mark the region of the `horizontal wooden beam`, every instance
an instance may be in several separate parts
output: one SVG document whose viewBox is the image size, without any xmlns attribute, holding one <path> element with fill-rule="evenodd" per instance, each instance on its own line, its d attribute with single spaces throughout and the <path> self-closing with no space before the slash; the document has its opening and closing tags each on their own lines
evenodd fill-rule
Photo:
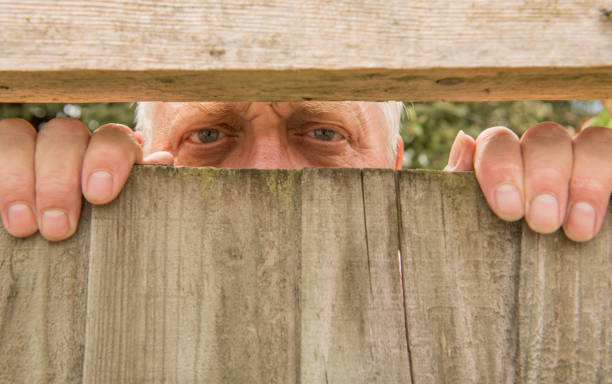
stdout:
<svg viewBox="0 0 612 384">
<path fill-rule="evenodd" d="M 0 40 L 3 44 L 0 59 L 0 101 L 6 102 L 188 100 L 395 100 L 453 100 L 572 99 L 612 98 L 612 21 L 603 14 L 612 6 L 608 0 L 565 1 L 561 2 L 484 0 L 466 2 L 445 0 L 352 0 L 295 2 L 290 0 L 258 1 L 232 0 L 228 1 L 80 0 L 0 0 Z"/>
<path fill-rule="evenodd" d="M 302 170 L 241 170 L 136 166 L 119 198 L 105 206 L 86 205 L 77 234 L 62 243 L 48 243 L 38 235 L 21 241 L 0 230 L 0 382 L 94 382 L 321 383 L 607 383 L 612 381 L 612 206 L 598 236 L 587 243 L 572 243 L 561 232 L 539 236 L 521 222 L 505 223 L 490 211 L 472 173 L 312 168 Z"/>
<path fill-rule="evenodd" d="M 203 100 L 210 101 L 243 101 L 264 100 L 268 101 L 335 100 L 377 100 L 432 101 L 439 100 L 462 101 L 506 100 L 603 99 L 612 97 L 612 66 L 591 68 L 477 68 L 394 70 L 385 69 L 301 70 L 272 71 L 268 70 L 230 70 L 195 71 L 161 70 L 139 71 L 108 71 L 86 70 L 82 71 L 0 72 L 0 102 L 94 102 L 162 100 L 185 101 Z"/>
</svg>

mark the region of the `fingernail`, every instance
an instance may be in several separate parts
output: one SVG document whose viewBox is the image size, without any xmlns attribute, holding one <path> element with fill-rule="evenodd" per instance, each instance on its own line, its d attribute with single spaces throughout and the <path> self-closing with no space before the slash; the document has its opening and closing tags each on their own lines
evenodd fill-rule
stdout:
<svg viewBox="0 0 612 384">
<path fill-rule="evenodd" d="M 465 146 L 457 144 L 459 145 L 453 145 L 451 151 L 448 164 L 446 170 L 452 171 L 452 170 L 456 169 L 461 158 L 462 153 Z M 457 135 L 455 139 L 454 143 L 458 143 L 461 140 L 463 140 L 463 137 L 466 136 L 462 129 L 460 130 Z"/>
<path fill-rule="evenodd" d="M 28 205 L 21 203 L 13 203 L 8 209 L 7 214 L 8 228 L 10 229 L 11 233 L 17 236 L 24 236 L 35 232 L 36 226 L 35 218 L 32 209 Z"/>
<path fill-rule="evenodd" d="M 109 172 L 105 171 L 96 171 L 91 174 L 89 178 L 87 187 L 86 196 L 88 200 L 94 203 L 101 202 L 105 202 L 110 198 L 112 193 L 113 181 L 112 176 Z"/>
<path fill-rule="evenodd" d="M 498 215 L 503 219 L 512 221 L 520 219 L 523 215 L 523 205 L 521 195 L 517 187 L 512 184 L 507 183 L 501 185 L 496 188 L 495 192 L 496 206 Z"/>
<path fill-rule="evenodd" d="M 69 224 L 68 217 L 64 211 L 57 209 L 49 209 L 44 211 L 42 215 L 42 220 L 41 231 L 46 238 L 54 239 L 63 237 L 67 233 L 69 229 Z"/>
<path fill-rule="evenodd" d="M 594 207 L 590 204 L 585 202 L 579 202 L 574 204 L 570 212 L 566 228 L 571 228 L 572 235 L 578 240 L 587 240 L 593 237 L 595 228 L 596 215 Z"/>
<path fill-rule="evenodd" d="M 553 196 L 549 194 L 541 194 L 532 200 L 529 208 L 528 217 L 528 225 L 534 230 L 541 233 L 551 233 L 558 229 L 559 225 L 559 207 L 557 199 Z"/>
</svg>

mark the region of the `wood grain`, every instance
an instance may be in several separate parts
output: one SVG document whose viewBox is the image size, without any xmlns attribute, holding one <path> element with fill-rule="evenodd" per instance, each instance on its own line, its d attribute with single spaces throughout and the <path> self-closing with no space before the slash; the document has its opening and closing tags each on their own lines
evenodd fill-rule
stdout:
<svg viewBox="0 0 612 384">
<path fill-rule="evenodd" d="M 516 326 L 516 300 L 518 281 L 518 265 L 520 254 L 520 226 L 515 223 L 506 223 L 495 217 L 488 208 L 471 173 L 449 174 L 438 172 L 399 172 L 402 268 L 409 346 L 412 362 L 414 383 L 518 383 L 516 359 L 518 336 Z"/>
<path fill-rule="evenodd" d="M 88 296 L 87 346 L 85 356 L 84 378 L 86 383 L 125 382 L 209 382 L 214 383 L 295 382 L 298 370 L 297 307 L 297 283 L 299 257 L 299 179 L 294 171 L 226 171 L 162 168 L 138 168 L 132 175 L 126 192 L 119 201 L 94 210 L 93 219 L 97 225 L 93 234 Z"/>
<path fill-rule="evenodd" d="M 0 232 L 0 382 L 204 382 L 213 383 L 292 382 L 315 383 L 608 383 L 612 377 L 612 206 L 598 238 L 583 244 L 569 242 L 562 233 L 536 235 L 523 224 L 502 222 L 490 212 L 472 173 L 343 169 L 267 170 L 230 170 L 137 166 L 117 201 L 103 207 L 86 206 L 77 235 L 62 243 L 49 243 L 36 236 L 20 241 Z"/>
<path fill-rule="evenodd" d="M 353 0 L 294 2 L 286 0 L 260 1 L 218 1 L 84 0 L 0 0 L 0 37 L 3 47 L 0 57 L 0 102 L 32 101 L 49 102 L 165 100 L 169 101 L 218 100 L 272 101 L 313 99 L 328 100 L 475 100 L 612 98 L 612 23 L 600 10 L 610 6 L 609 0 L 555 1 L 530 0 L 517 2 L 498 0 L 462 2 L 443 0 L 420 0 L 407 3 L 399 0 Z"/>
<path fill-rule="evenodd" d="M 302 178 L 302 254 L 300 290 L 301 336 L 301 383 L 397 383 L 410 382 L 410 371 L 406 341 L 398 258 L 397 216 L 394 171 L 372 170 L 306 169 Z"/>
<path fill-rule="evenodd" d="M 524 224 L 522 233 L 518 319 L 521 377 L 524 383 L 612 383 L 612 227 L 610 218 L 612 211 L 611 206 L 608 211 L 608 217 L 598 237 L 586 243 L 574 243 L 562 236 L 539 235 L 532 232 Z"/>
<path fill-rule="evenodd" d="M 0 230 L 0 383 L 80 383 L 82 379 L 83 359 L 85 344 L 86 310 L 86 299 L 90 222 L 90 209 L 86 207 L 83 211 L 79 229 L 71 239 L 60 243 L 49 243 L 38 235 L 24 240 L 12 238 L 4 230 Z"/>
</svg>

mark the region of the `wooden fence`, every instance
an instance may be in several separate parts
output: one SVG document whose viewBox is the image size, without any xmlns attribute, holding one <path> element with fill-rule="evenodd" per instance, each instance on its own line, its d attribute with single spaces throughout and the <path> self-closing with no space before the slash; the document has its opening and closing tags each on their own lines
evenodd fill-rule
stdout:
<svg viewBox="0 0 612 384">
<path fill-rule="evenodd" d="M 0 231 L 0 382 L 36 382 L 378 383 L 612 383 L 612 220 L 609 212 L 600 236 L 584 245 L 570 242 L 561 234 L 542 236 L 531 232 L 521 223 L 503 223 L 490 213 L 471 174 L 313 169 L 301 171 L 224 171 L 137 167 L 119 200 L 105 207 L 85 206 L 78 234 L 61 243 L 48 243 L 37 236 L 19 241 Z M 552 1 L 348 0 L 287 1 L 111 0 L 0 0 L 0 102 L 31 102 L 273 100 L 483 100 L 612 98 L 612 21 L 603 14 L 612 7 L 609 0 Z"/>
<path fill-rule="evenodd" d="M 177 101 L 368 100 L 444 100 L 597 99 L 612 98 L 612 20 L 604 15 L 605 10 L 612 10 L 611 0 L 483 0 L 467 1 L 445 0 L 322 0 L 304 1 L 282 0 L 0 0 L 0 101 L 49 101 L 73 102 L 158 100 Z"/>
<path fill-rule="evenodd" d="M 77 235 L 62 243 L 49 243 L 37 236 L 22 241 L 0 233 L 0 382 L 64 382 L 351 383 L 612 383 L 612 207 L 598 237 L 586 243 L 572 243 L 561 233 L 537 235 L 520 222 L 506 223 L 495 217 L 488 208 L 472 173 L 449 174 L 435 171 L 308 169 L 301 171 L 225 170 L 138 166 L 118 200 L 104 207 L 85 206 Z"/>
</svg>

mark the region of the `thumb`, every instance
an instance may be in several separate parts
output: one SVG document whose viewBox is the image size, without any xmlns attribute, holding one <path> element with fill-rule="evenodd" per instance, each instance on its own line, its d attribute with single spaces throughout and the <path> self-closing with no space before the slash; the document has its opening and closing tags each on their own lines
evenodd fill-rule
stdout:
<svg viewBox="0 0 612 384">
<path fill-rule="evenodd" d="M 473 158 L 476 146 L 475 140 L 470 136 L 461 131 L 459 131 L 452 146 L 449 157 L 448 165 L 443 169 L 448 172 L 467 171 L 473 171 Z"/>
<path fill-rule="evenodd" d="M 145 156 L 140 164 L 149 164 L 147 165 L 156 164 L 173 164 L 174 160 L 173 156 L 170 152 L 162 151 L 158 151 L 160 152 L 155 152 Z"/>
</svg>

